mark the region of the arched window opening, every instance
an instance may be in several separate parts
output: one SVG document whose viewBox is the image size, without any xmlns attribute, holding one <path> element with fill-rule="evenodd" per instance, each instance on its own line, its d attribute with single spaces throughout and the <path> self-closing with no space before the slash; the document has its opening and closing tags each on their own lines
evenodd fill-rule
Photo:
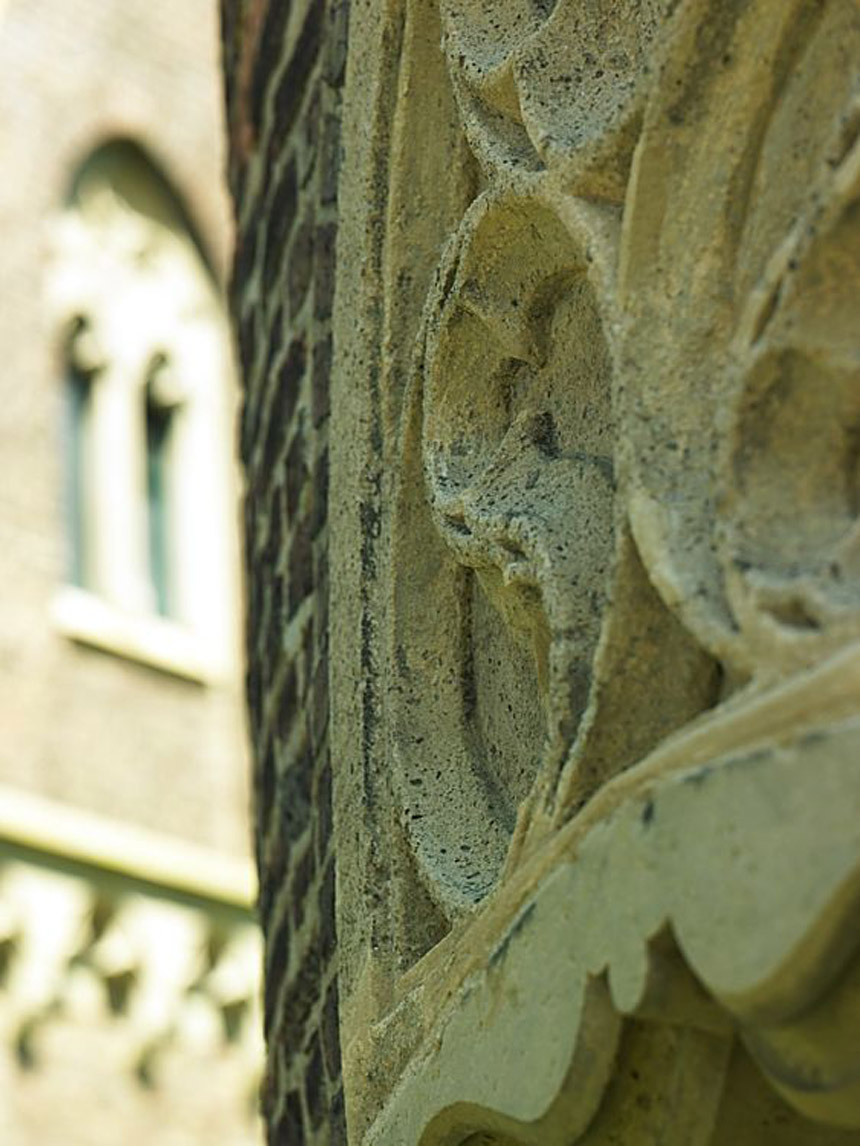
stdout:
<svg viewBox="0 0 860 1146">
<path fill-rule="evenodd" d="M 195 677 L 211 675 L 201 664 L 223 664 L 232 657 L 230 624 L 235 588 L 232 579 L 230 480 L 232 391 L 229 341 L 221 299 L 210 266 L 187 212 L 165 178 L 139 147 L 125 140 L 101 146 L 78 170 L 56 228 L 50 294 L 63 338 L 65 429 L 65 507 L 68 539 L 67 588 L 78 592 L 61 594 L 61 623 L 75 636 Z"/>
</svg>

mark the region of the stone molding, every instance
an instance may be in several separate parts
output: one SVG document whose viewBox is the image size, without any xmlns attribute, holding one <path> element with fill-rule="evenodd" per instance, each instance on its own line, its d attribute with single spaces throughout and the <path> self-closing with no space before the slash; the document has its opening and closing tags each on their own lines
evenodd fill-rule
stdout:
<svg viewBox="0 0 860 1146">
<path fill-rule="evenodd" d="M 224 1084 L 234 1089 L 251 1125 L 262 1055 L 260 984 L 261 939 L 253 915 L 253 874 L 250 864 L 16 791 L 3 791 L 0 808 L 0 1022 L 4 1043 L 22 1069 L 50 1072 L 54 1065 L 69 1068 L 65 1061 L 55 1061 L 55 1032 L 82 1027 L 111 1031 L 117 1077 L 125 1072 L 145 1089 L 162 1085 L 165 1062 L 203 1070 L 207 1062 L 218 1062 Z"/>
<path fill-rule="evenodd" d="M 856 327 L 848 317 L 858 269 L 857 7 L 847 2 L 598 4 L 456 3 L 383 5 L 351 39 L 345 98 L 345 139 L 332 406 L 332 476 L 337 526 L 332 532 L 333 743 L 345 1089 L 350 1140 L 389 1146 L 644 1141 L 848 1143 L 860 1130 L 855 994 L 859 849 L 855 763 L 860 733 L 857 447 L 860 418 Z"/>
</svg>

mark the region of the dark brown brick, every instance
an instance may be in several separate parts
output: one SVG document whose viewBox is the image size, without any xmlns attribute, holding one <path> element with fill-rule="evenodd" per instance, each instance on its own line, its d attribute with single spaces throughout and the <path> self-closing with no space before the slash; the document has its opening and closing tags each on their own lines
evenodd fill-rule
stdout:
<svg viewBox="0 0 860 1146">
<path fill-rule="evenodd" d="M 296 929 L 300 927 L 306 912 L 308 892 L 315 870 L 315 859 L 312 848 L 308 846 L 295 864 L 290 889 L 290 907 L 293 925 Z"/>
<path fill-rule="evenodd" d="M 328 319 L 331 315 L 335 281 L 335 256 L 337 227 L 335 223 L 328 223 L 317 226 L 315 240 L 314 277 L 314 316 L 318 321 Z"/>
<path fill-rule="evenodd" d="M 241 203 L 244 198 L 244 194 L 247 183 L 247 161 L 234 151 L 228 164 L 227 174 L 228 186 L 234 202 Z"/>
<path fill-rule="evenodd" d="M 313 257 L 314 227 L 312 217 L 306 216 L 299 226 L 290 245 L 287 264 L 287 293 L 289 301 L 289 313 L 294 319 L 298 314 L 307 295 L 313 272 Z"/>
<path fill-rule="evenodd" d="M 268 325 L 267 350 L 265 364 L 259 382 L 261 392 L 265 392 L 272 386 L 278 362 L 283 346 L 285 330 L 284 317 L 284 305 L 278 301 Z"/>
<path fill-rule="evenodd" d="M 265 252 L 263 267 L 263 288 L 266 299 L 272 297 L 274 283 L 283 261 L 287 238 L 292 228 L 295 217 L 298 198 L 298 188 L 297 173 L 295 161 L 291 158 L 287 164 L 267 204 L 266 216 L 267 224 Z"/>
<path fill-rule="evenodd" d="M 338 182 L 341 159 L 340 128 L 340 117 L 330 114 L 325 116 L 320 152 L 320 183 L 319 190 L 321 203 L 325 205 L 332 204 L 337 200 Z"/>
<path fill-rule="evenodd" d="M 316 658 L 315 626 L 312 614 L 304 630 L 302 641 L 303 687 L 302 692 L 303 710 L 308 698 L 311 682 L 313 678 L 313 670 Z"/>
<path fill-rule="evenodd" d="M 309 477 L 309 472 L 306 460 L 306 443 L 303 429 L 300 423 L 294 434 L 287 453 L 286 462 L 286 512 L 288 523 L 292 522 L 296 518 L 302 494 Z"/>
<path fill-rule="evenodd" d="M 267 12 L 258 39 L 256 58 L 253 71 L 250 96 L 251 118 L 258 135 L 261 131 L 266 93 L 271 79 L 275 73 L 284 51 L 286 26 L 292 7 L 291 0 L 269 0 Z"/>
<path fill-rule="evenodd" d="M 256 312 L 252 310 L 240 320 L 238 331 L 238 350 L 246 387 L 248 386 L 254 362 L 257 342 L 257 323 Z"/>
<path fill-rule="evenodd" d="M 349 0 L 331 0 L 329 7 L 329 25 L 326 38 L 325 79 L 332 87 L 340 87 L 343 82 L 347 57 L 350 5 Z"/>
<path fill-rule="evenodd" d="M 238 5 L 232 0 L 220 0 L 219 6 L 225 100 L 229 120 L 233 117 L 235 109 L 237 63 L 238 59 Z"/>
<path fill-rule="evenodd" d="M 266 952 L 264 986 L 264 1033 L 268 1036 L 275 1026 L 277 1002 L 285 981 L 289 958 L 292 933 L 290 919 L 285 911 L 278 920 L 271 920 L 270 907 L 263 922 L 266 927 Z M 273 888 L 267 891 L 267 901 L 269 905 L 275 900 L 278 889 Z"/>
<path fill-rule="evenodd" d="M 257 906 L 258 920 L 266 935 L 271 936 L 275 922 L 272 917 L 273 906 L 277 903 L 279 893 L 285 884 L 290 857 L 288 842 L 276 832 L 272 833 L 267 847 L 258 832 L 258 857 L 262 857 L 258 865 L 261 873 L 261 880 Z"/>
<path fill-rule="evenodd" d="M 324 1103 L 325 1095 L 325 1079 L 319 1034 L 315 1033 L 312 1039 L 305 1068 L 304 1083 L 305 1103 L 311 1126 L 315 1131 L 321 1126 L 326 1112 Z"/>
<path fill-rule="evenodd" d="M 306 107 L 303 113 L 295 134 L 301 145 L 299 151 L 300 160 L 299 171 L 300 182 L 303 187 L 307 184 L 315 168 L 318 149 L 319 123 L 321 116 L 320 112 L 321 104 L 319 83 L 315 83 L 311 87 Z"/>
<path fill-rule="evenodd" d="M 322 765 L 317 776 L 314 804 L 315 812 L 314 828 L 318 865 L 322 866 L 327 856 L 331 839 L 332 819 L 332 782 L 330 761 L 326 750 Z"/>
<path fill-rule="evenodd" d="M 276 796 L 277 802 L 278 826 L 285 839 L 292 842 L 298 839 L 308 825 L 311 808 L 312 772 L 313 762 L 308 744 L 303 744 L 295 759 L 278 775 Z"/>
<path fill-rule="evenodd" d="M 250 465 L 259 430 L 259 404 L 247 391 L 243 398 L 239 438 L 239 447 L 241 460 L 245 466 Z"/>
<path fill-rule="evenodd" d="M 295 612 L 301 603 L 313 591 L 313 554 L 310 525 L 310 518 L 306 516 L 296 522 L 293 538 L 290 544 L 289 561 L 289 608 L 291 617 Z"/>
<path fill-rule="evenodd" d="M 314 752 L 318 753 L 323 741 L 327 726 L 329 701 L 328 682 L 328 661 L 327 650 L 323 650 L 319 658 L 314 676 L 309 707 L 310 740 Z"/>
<path fill-rule="evenodd" d="M 341 1053 L 339 1031 L 339 1009 L 337 979 L 333 979 L 330 985 L 325 1000 L 321 1018 L 321 1030 L 325 1067 L 329 1079 L 336 1080 L 340 1078 L 341 1070 Z"/>
<path fill-rule="evenodd" d="M 313 354 L 311 389 L 311 411 L 312 421 L 315 427 L 319 427 L 328 417 L 330 412 L 330 380 L 332 361 L 332 339 L 330 334 L 314 343 Z"/>
<path fill-rule="evenodd" d="M 311 517 L 311 538 L 316 538 L 326 523 L 327 518 L 329 477 L 329 458 L 327 447 L 322 452 L 318 458 L 314 467 L 313 480 L 313 501 Z"/>
<path fill-rule="evenodd" d="M 262 723 L 262 691 L 260 685 L 259 667 L 251 660 L 246 675 L 245 687 L 251 733 L 258 744 Z"/>
<path fill-rule="evenodd" d="M 333 956 L 335 948 L 336 925 L 335 918 L 335 869 L 333 860 L 329 860 L 319 887 L 318 896 L 320 939 L 320 946 L 323 960 L 326 965 Z"/>
<path fill-rule="evenodd" d="M 276 710 L 276 724 L 278 740 L 285 745 L 293 726 L 298 712 L 297 699 L 297 680 L 295 664 L 291 662 L 287 667 L 281 689 L 277 699 Z"/>
<path fill-rule="evenodd" d="M 330 1103 L 329 1118 L 329 1127 L 328 1146 L 348 1146 L 347 1137 L 344 1100 L 342 1088 L 335 1093 Z"/>
<path fill-rule="evenodd" d="M 289 984 L 283 1002 L 284 1034 L 296 1046 L 300 1046 L 311 1015 L 320 1001 L 321 977 L 325 965 L 321 957 L 318 934 L 314 934 L 308 947 L 302 957 L 295 975 Z"/>
<path fill-rule="evenodd" d="M 267 822 L 275 807 L 274 801 L 276 786 L 274 749 L 270 740 L 263 754 L 257 782 L 258 810 L 261 837 L 265 837 L 267 833 Z"/>
<path fill-rule="evenodd" d="M 254 539 L 256 531 L 257 513 L 256 499 L 251 495 L 244 497 L 243 508 L 243 514 L 245 533 L 246 539 Z"/>
<path fill-rule="evenodd" d="M 271 577 L 271 610 L 266 642 L 270 661 L 270 675 L 275 678 L 277 665 L 282 655 L 282 634 L 287 622 L 285 603 L 284 580 L 282 575 L 278 574 Z"/>
<path fill-rule="evenodd" d="M 283 1111 L 276 1124 L 271 1126 L 268 1136 L 268 1146 L 304 1146 L 307 1140 L 302 1114 L 301 1097 L 297 1090 L 287 1094 Z"/>
<path fill-rule="evenodd" d="M 255 640 L 262 612 L 263 600 L 265 585 L 257 564 L 249 558 L 252 551 L 252 541 L 249 537 L 246 552 L 246 596 L 247 600 L 246 613 L 246 635 L 250 643 Z"/>
<path fill-rule="evenodd" d="M 288 145 L 290 141 L 285 141 L 278 131 L 273 128 L 269 132 L 264 161 L 264 176 L 262 182 L 263 190 L 275 187 L 277 182 L 278 171 L 291 149 Z"/>
<path fill-rule="evenodd" d="M 315 570 L 315 592 L 314 615 L 322 640 L 328 631 L 329 587 L 327 553 L 322 547 L 318 552 Z"/>
<path fill-rule="evenodd" d="M 253 742 L 262 728 L 263 695 L 261 686 L 260 667 L 253 658 L 249 657 L 249 662 L 245 677 L 245 694 L 249 720 L 249 733 Z M 246 644 L 249 652 L 255 649 L 256 642 L 255 638 L 258 626 L 258 617 L 256 612 L 251 613 L 250 608 L 246 614 L 245 631 Z M 255 752 L 255 759 L 259 758 L 259 752 Z"/>
<path fill-rule="evenodd" d="M 311 0 L 303 27 L 294 46 L 289 63 L 282 75 L 274 95 L 274 129 L 283 139 L 289 135 L 296 121 L 318 54 L 322 35 L 325 6 L 323 0 Z"/>
<path fill-rule="evenodd" d="M 262 559 L 267 569 L 274 571 L 277 567 L 283 544 L 284 510 L 285 495 L 282 484 L 274 486 L 268 515 L 266 538 L 262 553 Z"/>
<path fill-rule="evenodd" d="M 269 1123 L 277 1106 L 278 1094 L 278 1072 L 275 1053 L 270 1053 L 267 1058 L 264 1072 L 260 1083 L 258 1095 L 259 1110 L 264 1119 Z"/>
<path fill-rule="evenodd" d="M 260 214 L 255 214 L 247 226 L 239 233 L 229 293 L 234 313 L 240 313 L 241 303 L 245 290 L 251 278 L 256 265 L 260 229 Z"/>
<path fill-rule="evenodd" d="M 271 474 L 286 443 L 286 436 L 292 416 L 298 402 L 302 380 L 305 372 L 306 358 L 304 339 L 296 338 L 289 346 L 285 360 L 279 372 L 274 396 L 267 414 L 267 425 L 261 461 L 264 473 Z"/>
</svg>

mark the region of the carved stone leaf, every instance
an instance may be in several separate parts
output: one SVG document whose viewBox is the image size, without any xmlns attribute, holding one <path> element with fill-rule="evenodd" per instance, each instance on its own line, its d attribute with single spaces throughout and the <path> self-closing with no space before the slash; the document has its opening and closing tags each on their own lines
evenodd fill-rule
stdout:
<svg viewBox="0 0 860 1146">
<path fill-rule="evenodd" d="M 662 79 L 648 107 L 625 209 L 620 288 L 625 313 L 622 387 L 626 478 L 634 534 L 656 587 L 703 644 L 722 660 L 733 680 L 781 672 L 813 661 L 856 632 L 857 598 L 846 586 L 852 561 L 839 559 L 856 519 L 856 474 L 860 342 L 846 315 L 857 290 L 858 243 L 850 130 L 860 37 L 860 12 L 852 3 L 718 6 L 700 1 L 686 5 L 674 30 Z"/>
<path fill-rule="evenodd" d="M 687 1028 L 688 1048 L 668 1047 L 664 1070 L 648 1084 L 663 1142 L 731 1142 L 717 1108 L 732 1101 L 720 1093 L 735 1022 L 761 1067 L 796 1107 L 838 1128 L 860 1126 L 860 1060 L 856 1050 L 857 910 L 860 894 L 856 700 L 860 655 L 856 646 L 803 682 L 781 685 L 764 697 L 736 702 L 671 742 L 607 787 L 588 809 L 507 881 L 460 944 L 465 957 L 428 966 L 412 1013 L 413 1064 L 367 1141 L 383 1146 L 413 1141 L 460 1144 L 479 1131 L 519 1146 L 566 1146 L 571 1140 L 606 1144 L 626 1126 L 641 1061 L 634 1053 L 627 1073 L 615 1015 Z M 809 1131 L 786 1112 L 779 1117 L 804 1142 L 852 1142 L 822 1127 Z M 644 1063 L 659 1054 L 660 1034 L 642 1035 Z M 815 832 L 820 822 L 829 824 L 826 850 Z M 730 1022 L 702 990 L 702 984 L 728 1011 Z M 649 1126 L 648 1115 L 636 1110 L 636 1126 Z M 492 1063 L 492 1069 L 472 1071 L 467 1063 Z M 692 1104 L 678 1106 L 677 1085 Z"/>
<path fill-rule="evenodd" d="M 421 441 L 409 436 L 396 542 L 405 559 L 395 604 L 405 721 L 399 743 L 400 766 L 405 770 L 406 825 L 430 878 L 473 900 L 481 898 L 496 877 L 520 807 L 532 790 L 542 759 L 564 757 L 585 709 L 614 553 L 614 501 L 611 365 L 599 265 L 605 252 L 598 229 L 590 236 L 583 218 L 567 227 L 536 190 L 530 194 L 486 194 L 469 209 L 429 307 L 423 385 L 413 400 L 421 403 Z M 434 550 L 433 577 L 418 576 L 406 554 L 421 552 L 423 563 Z M 435 762 L 433 744 L 442 742 L 447 759 Z M 426 626 L 428 608 L 438 621 Z M 456 737 L 440 735 L 446 723 Z"/>
<path fill-rule="evenodd" d="M 497 175 L 514 165 L 547 167 L 560 171 L 568 190 L 580 195 L 620 200 L 623 194 L 657 34 L 674 5 L 673 0 L 604 0 L 597 3 L 580 0 L 508 0 L 502 3 L 475 1 L 442 3 L 448 38 L 448 57 L 462 109 L 464 124 L 478 156 Z"/>
</svg>

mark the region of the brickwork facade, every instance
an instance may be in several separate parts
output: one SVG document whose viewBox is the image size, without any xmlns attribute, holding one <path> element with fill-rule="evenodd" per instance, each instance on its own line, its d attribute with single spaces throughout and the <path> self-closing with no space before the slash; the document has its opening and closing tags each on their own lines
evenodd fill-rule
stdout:
<svg viewBox="0 0 860 1146">
<path fill-rule="evenodd" d="M 237 249 L 231 293 L 245 382 L 240 445 L 248 482 L 245 506 L 248 650 L 247 700 L 255 753 L 258 859 L 261 873 L 260 916 L 266 939 L 265 1025 L 271 1051 L 262 1102 L 273 1145 L 345 1142 L 340 1060 L 334 902 L 335 874 L 331 832 L 331 767 L 328 730 L 328 437 L 340 128 L 340 92 L 344 75 L 349 5 L 343 0 L 239 4 L 228 0 L 222 5 L 231 150 L 230 179 L 237 210 Z"/>
</svg>

